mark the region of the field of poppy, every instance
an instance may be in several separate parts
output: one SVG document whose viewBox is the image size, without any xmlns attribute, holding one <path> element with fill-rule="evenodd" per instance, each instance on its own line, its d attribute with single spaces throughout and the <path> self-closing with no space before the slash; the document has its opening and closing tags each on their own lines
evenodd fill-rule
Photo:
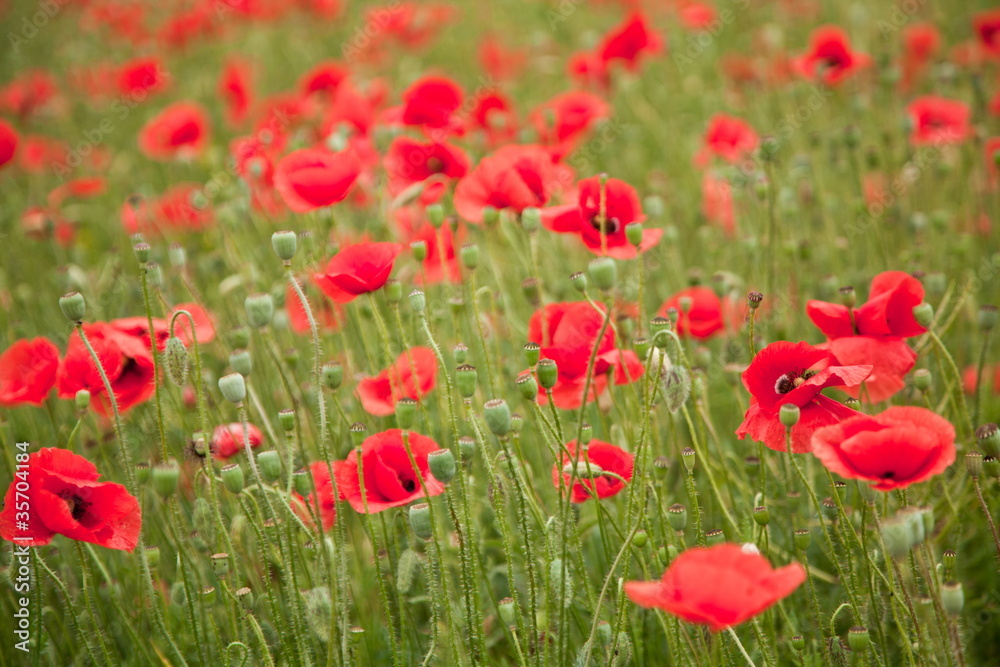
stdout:
<svg viewBox="0 0 1000 667">
<path fill-rule="evenodd" d="M 6 43 L 0 66 L 0 588 L 0 665 L 574 666 L 995 665 L 1000 622 L 1000 347 L 996 336 L 1000 290 L 1000 12 L 987 1 L 869 3 L 808 0 L 512 0 L 507 2 L 295 0 L 46 0 L 0 3 Z"/>
</svg>

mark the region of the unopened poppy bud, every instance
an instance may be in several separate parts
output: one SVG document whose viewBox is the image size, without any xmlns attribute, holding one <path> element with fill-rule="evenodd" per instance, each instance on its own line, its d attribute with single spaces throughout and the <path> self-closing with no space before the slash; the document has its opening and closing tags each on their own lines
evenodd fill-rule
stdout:
<svg viewBox="0 0 1000 667">
<path fill-rule="evenodd" d="M 979 327 L 984 331 L 988 331 L 996 326 L 998 319 L 998 310 L 996 306 L 992 305 L 984 305 L 979 309 L 978 318 Z"/>
<path fill-rule="evenodd" d="M 443 223 L 445 216 L 445 212 L 443 206 L 439 203 L 435 203 L 426 207 L 425 213 L 429 222 L 436 228 L 440 227 Z"/>
<path fill-rule="evenodd" d="M 510 409 L 507 403 L 504 399 L 497 398 L 487 401 L 484 405 L 484 415 L 487 425 L 492 433 L 496 436 L 500 438 L 506 437 L 510 431 L 511 427 L 511 416 Z"/>
<path fill-rule="evenodd" d="M 848 644 L 852 652 L 860 653 L 866 651 L 870 644 L 870 637 L 869 632 L 865 627 L 855 626 L 848 631 Z"/>
<path fill-rule="evenodd" d="M 720 529 L 714 529 L 706 532 L 705 537 L 707 545 L 711 547 L 716 545 L 721 544 L 725 541 L 725 537 L 724 532 Z"/>
<path fill-rule="evenodd" d="M 59 306 L 65 317 L 74 323 L 78 323 L 82 321 L 86 310 L 86 304 L 83 295 L 78 292 L 70 292 L 59 298 Z"/>
<path fill-rule="evenodd" d="M 758 506 L 753 511 L 753 518 L 756 523 L 761 526 L 767 526 L 770 521 L 770 514 L 769 509 L 765 506 Z"/>
<path fill-rule="evenodd" d="M 495 208 L 491 206 L 484 206 L 482 210 L 482 219 L 484 224 L 489 226 L 495 224 L 499 218 L 499 211 Z"/>
<path fill-rule="evenodd" d="M 155 492 L 162 498 L 166 498 L 173 494 L 178 485 L 180 472 L 179 466 L 174 459 L 154 465 L 151 474 L 151 482 Z"/>
<path fill-rule="evenodd" d="M 508 597 L 501 600 L 498 604 L 499 613 L 502 621 L 509 626 L 513 626 L 516 621 L 516 612 L 514 600 Z"/>
<path fill-rule="evenodd" d="M 402 298 L 402 285 L 397 279 L 388 279 L 383 288 L 386 300 L 389 304 L 394 305 L 398 304 Z"/>
<path fill-rule="evenodd" d="M 796 652 L 800 652 L 804 650 L 806 643 L 804 637 L 797 635 L 791 638 L 789 642 L 791 646 Z"/>
<path fill-rule="evenodd" d="M 660 350 L 665 349 L 669 343 L 670 337 L 667 332 L 671 327 L 671 321 L 662 316 L 656 316 L 650 320 L 650 332 L 653 344 Z"/>
<path fill-rule="evenodd" d="M 246 389 L 244 377 L 238 373 L 232 373 L 222 377 L 218 381 L 219 388 L 225 399 L 237 405 L 241 404 L 246 395 Z"/>
<path fill-rule="evenodd" d="M 523 229 L 529 233 L 533 233 L 539 229 L 541 221 L 541 217 L 540 210 L 535 207 L 526 207 L 521 213 L 520 218 Z"/>
<path fill-rule="evenodd" d="M 599 257 L 592 260 L 588 265 L 588 269 L 589 277 L 600 290 L 607 291 L 613 288 L 617 279 L 617 266 L 615 260 L 610 257 Z"/>
<path fill-rule="evenodd" d="M 799 550 L 805 551 L 811 545 L 811 533 L 809 529 L 796 529 L 793 534 L 793 539 L 796 546 Z"/>
<path fill-rule="evenodd" d="M 480 258 L 479 249 L 476 244 L 467 244 L 462 246 L 460 252 L 460 256 L 463 266 L 467 269 L 471 271 L 478 267 Z"/>
<path fill-rule="evenodd" d="M 213 571 L 217 577 L 221 578 L 227 575 L 229 571 L 229 557 L 228 553 L 217 553 L 212 555 L 210 559 Z"/>
<path fill-rule="evenodd" d="M 149 262 L 151 253 L 151 246 L 147 243 L 141 242 L 135 244 L 133 247 L 134 254 L 137 261 L 143 267 Z"/>
<path fill-rule="evenodd" d="M 173 267 L 179 268 L 186 265 L 187 257 L 185 248 L 178 243 L 172 243 L 168 249 L 168 257 L 170 262 Z"/>
<path fill-rule="evenodd" d="M 610 623 L 606 621 L 601 621 L 598 623 L 596 637 L 601 646 L 606 646 L 610 644 L 612 637 L 612 627 Z"/>
<path fill-rule="evenodd" d="M 249 325 L 255 328 L 261 328 L 266 326 L 271 323 L 274 313 L 274 302 L 271 294 L 256 294 L 246 297 L 245 302 L 245 307 Z"/>
<path fill-rule="evenodd" d="M 644 229 L 642 223 L 636 222 L 626 224 L 624 230 L 627 241 L 632 245 L 638 248 L 642 243 Z"/>
<path fill-rule="evenodd" d="M 186 383 L 189 366 L 188 352 L 183 342 L 177 336 L 171 336 L 166 343 L 165 354 L 166 374 L 171 381 L 178 386 L 182 386 Z"/>
<path fill-rule="evenodd" d="M 145 484 L 149 479 L 151 475 L 151 469 L 148 463 L 144 462 L 140 462 L 135 465 L 136 478 L 139 484 Z"/>
<path fill-rule="evenodd" d="M 429 468 L 434 478 L 444 484 L 448 484 L 455 477 L 457 466 L 453 453 L 448 449 L 441 449 L 430 453 L 428 456 L 428 462 Z"/>
<path fill-rule="evenodd" d="M 994 423 L 988 423 L 978 427 L 975 434 L 977 439 L 978 444 L 986 454 L 995 458 L 1000 456 L 1000 427 Z"/>
<path fill-rule="evenodd" d="M 964 591 L 961 583 L 953 581 L 944 583 L 941 590 L 941 600 L 943 608 L 948 614 L 957 616 L 962 612 L 964 605 Z"/>
<path fill-rule="evenodd" d="M 297 493 L 302 496 L 307 496 L 312 492 L 313 486 L 310 472 L 307 468 L 303 468 L 295 471 L 292 476 L 294 488 Z"/>
<path fill-rule="evenodd" d="M 1000 478 L 1000 460 L 992 456 L 985 456 L 983 459 L 983 470 L 986 475 L 995 478 Z"/>
<path fill-rule="evenodd" d="M 965 463 L 967 474 L 974 479 L 978 479 L 981 475 L 982 471 L 982 454 L 976 451 L 971 451 L 966 453 L 965 458 Z"/>
<path fill-rule="evenodd" d="M 404 431 L 408 431 L 412 429 L 417 407 L 417 401 L 409 397 L 403 397 L 396 402 L 395 411 L 397 426 Z"/>
<path fill-rule="evenodd" d="M 359 448 L 367 436 L 368 429 L 365 425 L 359 422 L 355 422 L 350 426 L 349 431 L 353 446 Z"/>
<path fill-rule="evenodd" d="M 296 254 L 297 246 L 297 237 L 295 233 L 291 231 L 280 231 L 272 234 L 271 239 L 272 247 L 277 256 L 285 263 L 289 263 Z"/>
<path fill-rule="evenodd" d="M 919 369 L 913 372 L 913 381 L 915 388 L 922 392 L 926 392 L 930 387 L 932 383 L 932 373 L 927 369 Z"/>
<path fill-rule="evenodd" d="M 295 413 L 293 409 L 283 409 L 278 412 L 278 419 L 280 427 L 287 433 L 289 433 L 295 429 Z"/>
<path fill-rule="evenodd" d="M 538 364 L 541 350 L 539 343 L 529 342 L 524 345 L 523 349 L 525 361 L 528 366 L 533 368 Z"/>
<path fill-rule="evenodd" d="M 914 307 L 912 312 L 917 323 L 926 328 L 930 326 L 934 317 L 934 311 L 932 306 L 928 303 L 924 302 Z"/>
<path fill-rule="evenodd" d="M 521 289 L 525 298 L 530 304 L 535 305 L 539 303 L 540 291 L 538 280 L 532 277 L 530 277 L 523 280 L 521 284 Z"/>
<path fill-rule="evenodd" d="M 475 394 L 477 383 L 477 372 L 475 367 L 469 364 L 462 364 L 456 368 L 455 375 L 456 387 L 461 397 L 465 399 L 471 399 Z"/>
<path fill-rule="evenodd" d="M 241 467 L 238 463 L 234 463 L 223 466 L 220 473 L 225 488 L 231 493 L 238 494 L 244 489 L 244 474 Z"/>
<path fill-rule="evenodd" d="M 426 308 L 426 296 L 424 292 L 419 290 L 413 290 L 409 295 L 409 299 L 411 307 L 416 313 L 423 313 Z"/>
<path fill-rule="evenodd" d="M 430 539 L 433 535 L 433 526 L 430 513 L 430 508 L 428 503 L 419 503 L 410 507 L 409 512 L 409 522 L 414 534 L 421 539 L 425 540 Z"/>
<path fill-rule="evenodd" d="M 76 392 L 74 399 L 76 410 L 83 411 L 89 407 L 91 400 L 91 395 L 89 391 L 85 389 L 81 389 Z"/>
<path fill-rule="evenodd" d="M 591 424 L 587 422 L 583 422 L 580 426 L 579 430 L 580 434 L 578 441 L 582 446 L 587 446 L 591 442 L 593 434 L 593 428 Z"/>
<path fill-rule="evenodd" d="M 466 363 L 468 354 L 468 347 L 461 343 L 457 343 L 453 349 L 453 356 L 456 363 L 460 365 Z"/>
<path fill-rule="evenodd" d="M 695 467 L 696 459 L 696 453 L 694 449 L 687 447 L 682 450 L 681 455 L 682 461 L 686 469 L 690 473 L 692 473 Z"/>
<path fill-rule="evenodd" d="M 570 275 L 570 280 L 571 284 L 575 290 L 582 294 L 586 292 L 588 287 L 587 275 L 582 272 L 575 272 Z"/>
<path fill-rule="evenodd" d="M 476 442 L 474 438 L 470 436 L 461 436 L 458 441 L 461 460 L 468 461 L 473 457 L 476 447 Z"/>
<path fill-rule="evenodd" d="M 229 356 L 229 364 L 232 369 L 244 377 L 250 375 L 253 366 L 252 362 L 252 358 L 249 352 L 244 349 L 236 349 Z"/>
<path fill-rule="evenodd" d="M 781 406 L 779 410 L 779 420 L 787 429 L 791 429 L 799 422 L 800 416 L 800 408 L 794 404 L 787 403 Z"/>
<path fill-rule="evenodd" d="M 753 310 L 757 310 L 762 302 L 764 297 L 762 293 L 758 291 L 751 291 L 748 295 L 747 300 L 749 308 Z"/>
<path fill-rule="evenodd" d="M 538 384 L 531 372 L 525 371 L 518 375 L 516 381 L 516 385 L 523 398 L 529 401 L 536 400 L 538 393 Z"/>
<path fill-rule="evenodd" d="M 155 545 L 149 545 L 144 548 L 144 553 L 147 562 L 150 568 L 155 568 L 159 565 L 161 556 L 160 547 Z"/>
<path fill-rule="evenodd" d="M 542 388 L 548 390 L 553 388 L 558 380 L 558 368 L 556 362 L 551 359 L 542 359 L 538 361 L 536 368 L 538 381 Z"/>
<path fill-rule="evenodd" d="M 252 611 L 254 604 L 254 597 L 250 587 L 243 587 L 235 591 L 234 595 L 245 611 Z"/>
<path fill-rule="evenodd" d="M 410 242 L 410 248 L 414 259 L 418 262 L 422 262 L 426 259 L 428 251 L 427 243 L 421 240 L 419 241 Z"/>
<path fill-rule="evenodd" d="M 341 386 L 343 380 L 344 370 L 342 365 L 339 361 L 334 361 L 323 364 L 321 371 L 321 379 L 324 386 L 331 390 L 335 390 Z"/>
<path fill-rule="evenodd" d="M 278 452 L 273 450 L 269 450 L 258 453 L 256 459 L 262 473 L 267 481 L 271 482 L 275 481 L 281 477 L 281 461 Z"/>
</svg>

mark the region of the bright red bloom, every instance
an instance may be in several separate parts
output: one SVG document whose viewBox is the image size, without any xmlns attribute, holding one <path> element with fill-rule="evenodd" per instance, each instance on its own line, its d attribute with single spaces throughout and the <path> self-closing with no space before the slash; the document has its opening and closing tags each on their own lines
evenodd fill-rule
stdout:
<svg viewBox="0 0 1000 667">
<path fill-rule="evenodd" d="M 622 62 L 628 70 L 636 71 L 644 55 L 652 56 L 661 52 L 663 48 L 663 41 L 659 35 L 650 28 L 644 15 L 638 12 L 633 12 L 604 36 L 594 52 L 606 66 L 616 62 Z"/>
<path fill-rule="evenodd" d="M 316 511 L 317 497 L 319 502 L 319 512 L 323 530 L 328 532 L 336 523 L 336 499 L 334 495 L 330 472 L 336 464 L 329 464 L 324 461 L 316 461 L 309 465 L 313 483 L 313 492 L 306 497 L 296 494 L 293 498 L 291 506 L 298 516 L 308 525 L 312 525 L 312 512 Z"/>
<path fill-rule="evenodd" d="M 513 140 L 516 134 L 518 121 L 512 104 L 507 97 L 498 92 L 491 92 L 476 97 L 476 103 L 469 115 L 468 124 L 470 128 L 482 130 L 486 136 L 488 144 L 492 146 L 497 146 Z"/>
<path fill-rule="evenodd" d="M 797 589 L 806 580 L 806 570 L 801 564 L 795 563 L 776 569 L 759 553 L 745 551 L 740 545 L 726 543 L 707 548 L 697 548 L 684 551 L 670 564 L 659 581 L 629 581 L 624 584 L 624 590 L 629 599 L 643 607 L 662 609 L 688 622 L 708 625 L 714 633 L 742 623 L 759 614 Z"/>
<path fill-rule="evenodd" d="M 464 98 L 464 91 L 451 79 L 438 76 L 427 76 L 415 82 L 403 94 L 403 107 L 401 113 L 402 124 L 432 129 L 446 129 L 450 132 L 461 132 L 461 120 L 456 114 Z"/>
<path fill-rule="evenodd" d="M 328 263 L 323 273 L 314 273 L 314 280 L 327 296 L 339 303 L 346 303 L 352 301 L 359 295 L 375 291 L 381 288 L 389 278 L 396 258 L 402 250 L 402 246 L 396 243 L 380 242 L 363 242 L 343 247 Z"/>
<path fill-rule="evenodd" d="M 19 138 L 16 132 L 11 126 L 0 118 L 0 169 L 12 161 L 16 152 L 19 142 Z"/>
<path fill-rule="evenodd" d="M 396 404 L 402 398 L 420 399 L 431 391 L 436 385 L 437 362 L 432 349 L 417 346 L 411 348 L 399 355 L 392 365 L 373 377 L 366 377 L 357 383 L 356 393 L 366 412 L 375 416 L 387 416 L 394 413 Z"/>
<path fill-rule="evenodd" d="M 873 369 L 871 365 L 833 366 L 833 355 L 828 351 L 802 342 L 796 343 L 780 341 L 769 345 L 758 353 L 742 376 L 744 385 L 751 395 L 751 401 L 743 422 L 736 432 L 739 439 L 750 437 L 777 451 L 785 451 L 785 428 L 781 423 L 778 415 L 781 405 L 794 404 L 800 408 L 800 420 L 791 430 L 791 443 L 795 453 L 811 452 L 811 436 L 816 429 L 855 416 L 859 413 L 819 393 L 826 387 L 856 386 L 867 378 Z"/>
<path fill-rule="evenodd" d="M 300 79 L 299 88 L 306 97 L 318 92 L 332 97 L 336 92 L 339 86 L 349 77 L 350 73 L 348 69 L 339 63 L 331 61 L 327 61 L 319 64 L 309 71 Z"/>
<path fill-rule="evenodd" d="M 214 458 L 218 460 L 226 460 L 239 453 L 245 451 L 243 425 L 239 422 L 235 422 L 217 426 L 212 433 L 211 447 Z M 252 424 L 248 423 L 248 438 L 251 448 L 257 448 L 263 441 L 263 435 L 259 428 Z"/>
<path fill-rule="evenodd" d="M 571 490 L 571 502 L 581 503 L 593 497 L 602 498 L 613 496 L 620 492 L 633 477 L 634 459 L 632 454 L 612 444 L 593 439 L 584 449 L 584 453 L 579 457 L 577 478 Z M 567 453 L 563 453 L 562 462 L 553 465 L 552 476 L 553 484 L 557 488 L 569 486 L 573 473 L 564 471 L 564 466 L 572 466 L 577 462 L 576 451 L 578 442 L 574 440 L 566 444 Z M 585 472 L 594 474 L 593 478 L 583 478 Z M 614 476 L 599 474 L 599 470 L 614 474 Z M 592 466 L 588 471 L 587 462 Z M 560 484 L 560 475 L 563 480 Z"/>
<path fill-rule="evenodd" d="M 913 337 L 927 332 L 926 328 L 920 325 L 913 315 L 913 308 L 923 302 L 925 292 L 921 281 L 906 273 L 898 271 L 887 271 L 876 275 L 872 280 L 868 301 L 851 311 L 844 305 L 814 300 L 807 301 L 806 312 L 813 323 L 830 339 L 855 335 L 870 336 Z"/>
<path fill-rule="evenodd" d="M 638 249 L 626 239 L 625 226 L 633 222 L 641 222 L 645 219 L 638 196 L 633 188 L 625 182 L 613 178 L 605 179 L 603 199 L 605 206 L 602 219 L 601 210 L 602 194 L 601 178 L 593 177 L 578 182 L 578 203 L 542 209 L 542 222 L 545 227 L 555 232 L 577 234 L 592 253 L 599 255 L 606 255 L 619 259 L 628 259 L 636 257 L 637 253 L 646 251 L 658 243 L 663 233 L 663 229 L 644 229 L 642 242 Z"/>
<path fill-rule="evenodd" d="M 117 79 L 118 88 L 121 94 L 126 95 L 148 94 L 160 90 L 166 84 L 167 74 L 160 60 L 155 57 L 143 57 L 134 59 L 122 65 L 118 72 Z"/>
<path fill-rule="evenodd" d="M 756 149 L 759 143 L 759 137 L 750 125 L 742 119 L 724 114 L 714 114 L 711 119 L 703 139 L 703 147 L 694 160 L 700 166 L 706 165 L 713 154 L 729 163 L 734 164 Z"/>
<path fill-rule="evenodd" d="M 793 60 L 793 67 L 800 75 L 812 80 L 818 80 L 829 86 L 835 86 L 871 64 L 872 60 L 867 54 L 853 51 L 849 39 L 844 31 L 836 26 L 829 25 L 818 28 L 812 33 L 809 50 Z"/>
<path fill-rule="evenodd" d="M 1000 9 L 993 9 L 975 14 L 973 20 L 973 24 L 975 31 L 980 43 L 986 52 L 995 57 L 1000 57 Z"/>
<path fill-rule="evenodd" d="M 812 451 L 829 470 L 845 478 L 871 480 L 875 489 L 889 491 L 923 481 L 946 470 L 955 460 L 955 430 L 951 423 L 929 410 L 918 407 L 892 407 L 877 415 L 859 415 L 835 424 L 818 429 L 812 436 Z"/>
<path fill-rule="evenodd" d="M 444 193 L 444 185 L 451 181 L 462 178 L 468 170 L 469 164 L 468 158 L 463 150 L 453 144 L 434 142 L 421 142 L 407 137 L 401 136 L 394 139 L 384 159 L 384 165 L 389 178 L 388 183 L 390 195 L 397 196 L 419 183 L 423 184 L 420 200 L 425 205 L 435 203 Z"/>
<path fill-rule="evenodd" d="M 425 285 L 447 282 L 456 283 L 461 280 L 461 268 L 458 251 L 466 235 L 466 225 L 459 221 L 457 225 L 444 224 L 437 228 L 424 218 L 422 212 L 413 207 L 397 209 L 395 217 L 402 241 L 406 244 L 422 241 L 426 246 L 426 256 L 422 262 L 420 272 L 414 276 L 414 283 Z"/>
<path fill-rule="evenodd" d="M 902 339 L 890 337 L 866 336 L 853 336 L 834 339 L 822 346 L 831 351 L 837 364 L 846 366 L 857 365 L 872 365 L 872 372 L 862 385 L 842 388 L 848 395 L 874 403 L 887 400 L 905 387 L 905 377 L 914 367 L 917 356 L 916 352 Z"/>
<path fill-rule="evenodd" d="M 42 546 L 50 543 L 54 535 L 60 534 L 75 540 L 99 545 L 107 548 L 132 551 L 138 543 L 142 522 L 141 509 L 137 500 L 120 484 L 96 481 L 101 477 L 95 466 L 86 459 L 67 450 L 58 448 L 43 448 L 29 456 L 26 469 L 18 473 L 8 488 L 0 518 L 0 537 L 26 547 Z M 21 483 L 28 488 L 17 488 Z"/>
<path fill-rule="evenodd" d="M 470 222 L 482 223 L 484 207 L 489 206 L 497 210 L 510 209 L 518 213 L 529 207 L 539 207 L 544 205 L 558 185 L 557 172 L 548 151 L 536 145 L 514 145 L 503 147 L 480 161 L 478 165 L 457 184 L 454 197 L 454 206 L 460 217 Z"/>
<path fill-rule="evenodd" d="M 140 150 L 149 158 L 166 161 L 176 159 L 187 159 L 200 155 L 209 142 L 209 122 L 207 113 L 198 103 L 183 101 L 171 105 L 164 109 L 144 126 L 140 132 L 139 139 Z"/>
<path fill-rule="evenodd" d="M 248 115 L 253 98 L 253 92 L 250 68 L 246 63 L 236 60 L 228 60 L 220 76 L 217 87 L 217 92 L 224 102 L 226 107 L 227 117 L 232 125 L 241 125 Z"/>
<path fill-rule="evenodd" d="M 214 340 L 215 334 L 214 320 L 210 313 L 196 303 L 182 303 L 174 306 L 169 317 L 182 310 L 187 312 L 193 318 L 199 344 L 206 344 Z M 150 347 L 149 320 L 144 316 L 119 318 L 110 322 L 110 326 L 123 333 L 142 339 Z M 191 332 L 191 324 L 187 316 L 179 315 L 175 323 L 174 333 L 188 348 L 195 342 Z M 159 350 L 164 350 L 169 336 L 169 319 L 152 318 L 155 341 Z"/>
<path fill-rule="evenodd" d="M 579 408 L 583 403 L 589 360 L 604 318 L 604 305 L 597 308 L 585 301 L 548 304 L 530 317 L 528 328 L 528 339 L 541 345 L 541 357 L 554 360 L 557 364 L 558 380 L 552 391 L 555 404 L 558 408 L 570 410 Z M 604 392 L 608 384 L 608 373 L 612 371 L 615 384 L 628 384 L 639 378 L 644 370 L 636 354 L 630 350 L 618 351 L 614 332 L 609 325 L 597 346 L 597 356 L 586 401 L 591 402 Z M 544 393 L 539 393 L 539 402 L 544 403 L 546 399 Z"/>
<path fill-rule="evenodd" d="M 692 286 L 679 291 L 667 299 L 658 311 L 659 315 L 666 316 L 668 310 L 672 308 L 677 310 L 676 332 L 681 336 L 691 336 L 700 340 L 705 340 L 719 333 L 725 332 L 727 328 L 733 331 L 738 330 L 742 323 L 743 315 L 728 297 L 719 298 L 713 289 L 705 286 Z M 690 299 L 690 304 L 686 309 L 682 307 L 681 301 Z"/>
<path fill-rule="evenodd" d="M 915 146 L 962 143 L 972 135 L 973 129 L 970 123 L 970 108 L 963 102 L 935 96 L 923 96 L 915 100 L 906 108 L 912 127 L 910 135 L 910 143 Z"/>
<path fill-rule="evenodd" d="M 569 153 L 582 138 L 595 124 L 611 116 L 611 107 L 605 100 L 591 93 L 580 91 L 571 91 L 556 96 L 539 106 L 529 114 L 529 120 L 537 131 L 540 144 L 554 147 L 555 155 L 561 157 Z"/>
<path fill-rule="evenodd" d="M 340 495 L 358 513 L 377 513 L 393 507 L 404 506 L 415 500 L 425 497 L 421 482 L 426 489 L 428 498 L 443 493 L 445 488 L 429 471 L 428 454 L 441 448 L 434 440 L 426 436 L 412 432 L 408 433 L 409 454 L 400 429 L 391 429 L 370 436 L 362 442 L 360 467 L 357 449 L 352 450 L 344 461 L 336 461 L 334 470 Z M 364 490 L 363 494 L 359 477 L 363 478 Z M 416 468 L 411 464 L 410 455 L 416 464 Z"/>
<path fill-rule="evenodd" d="M 32 339 L 18 340 L 0 355 L 0 406 L 13 407 L 22 404 L 41 405 L 54 385 L 59 364 L 59 349 L 50 341 L 42 336 Z"/>
<path fill-rule="evenodd" d="M 303 213 L 340 202 L 346 197 L 360 174 L 360 167 L 352 153 L 344 152 L 335 154 L 324 150 L 308 148 L 295 151 L 285 156 L 277 165 L 274 175 L 274 184 L 286 204 L 294 212 Z"/>
<path fill-rule="evenodd" d="M 148 339 L 128 334 L 106 323 L 97 322 L 83 325 L 85 333 L 94 349 L 109 380 L 121 413 L 149 399 L 155 390 L 153 359 L 148 346 Z M 74 331 L 70 337 L 66 353 L 61 362 L 57 375 L 58 394 L 60 398 L 73 398 L 79 389 L 87 389 L 91 394 L 91 405 L 101 415 L 111 415 L 111 409 L 100 374 L 78 333 Z"/>
</svg>

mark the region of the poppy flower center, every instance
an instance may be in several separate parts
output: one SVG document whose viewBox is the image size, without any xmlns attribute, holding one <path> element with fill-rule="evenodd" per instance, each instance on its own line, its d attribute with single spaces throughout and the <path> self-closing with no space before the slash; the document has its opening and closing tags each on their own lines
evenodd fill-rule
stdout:
<svg viewBox="0 0 1000 667">
<path fill-rule="evenodd" d="M 417 487 L 416 480 L 411 477 L 401 475 L 397 473 L 397 477 L 403 489 L 408 493 L 412 493 L 416 491 Z"/>
<path fill-rule="evenodd" d="M 70 509 L 71 515 L 74 520 L 78 522 L 83 518 L 91 504 L 85 501 L 79 497 L 67 491 L 59 493 L 59 497 L 66 501 L 67 505 Z"/>
<path fill-rule="evenodd" d="M 443 161 L 437 157 L 429 157 L 426 164 L 428 170 L 433 173 L 439 173 L 443 171 L 444 165 Z"/>
<path fill-rule="evenodd" d="M 806 380 L 815 373 L 811 371 L 802 372 L 798 371 L 793 372 L 784 374 L 779 377 L 775 383 L 774 389 L 776 393 L 783 395 L 788 393 L 802 385 Z"/>
<path fill-rule="evenodd" d="M 599 232 L 610 235 L 620 232 L 621 224 L 618 218 L 609 218 L 598 214 L 590 217 L 590 223 L 593 228 Z"/>
</svg>

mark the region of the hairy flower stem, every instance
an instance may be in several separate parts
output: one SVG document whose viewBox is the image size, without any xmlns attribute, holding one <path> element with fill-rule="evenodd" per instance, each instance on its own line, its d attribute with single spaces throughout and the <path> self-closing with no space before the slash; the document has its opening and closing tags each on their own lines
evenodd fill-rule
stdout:
<svg viewBox="0 0 1000 667">
<path fill-rule="evenodd" d="M 975 428 L 968 408 L 964 397 L 962 376 L 952 356 L 944 345 L 935 331 L 928 329 L 928 335 L 934 343 L 939 356 L 945 360 L 953 377 L 954 383 L 949 383 L 949 387 L 953 393 L 955 403 L 962 415 L 962 419 L 968 429 L 968 435 L 974 434 Z"/>
<path fill-rule="evenodd" d="M 154 327 L 147 279 L 148 267 L 144 264 L 140 273 L 145 312 L 146 314 L 151 356 L 153 361 L 154 379 L 154 399 L 156 411 L 156 418 L 161 451 L 161 457 L 163 461 L 167 460 L 168 456 L 161 396 L 161 385 L 160 360 Z"/>
<path fill-rule="evenodd" d="M 115 664 L 110 655 L 105 639 L 101 618 L 94 604 L 93 597 L 93 575 L 81 542 L 74 541 L 81 569 L 82 587 L 86 607 L 94 627 L 93 631 L 107 665 Z"/>
</svg>

